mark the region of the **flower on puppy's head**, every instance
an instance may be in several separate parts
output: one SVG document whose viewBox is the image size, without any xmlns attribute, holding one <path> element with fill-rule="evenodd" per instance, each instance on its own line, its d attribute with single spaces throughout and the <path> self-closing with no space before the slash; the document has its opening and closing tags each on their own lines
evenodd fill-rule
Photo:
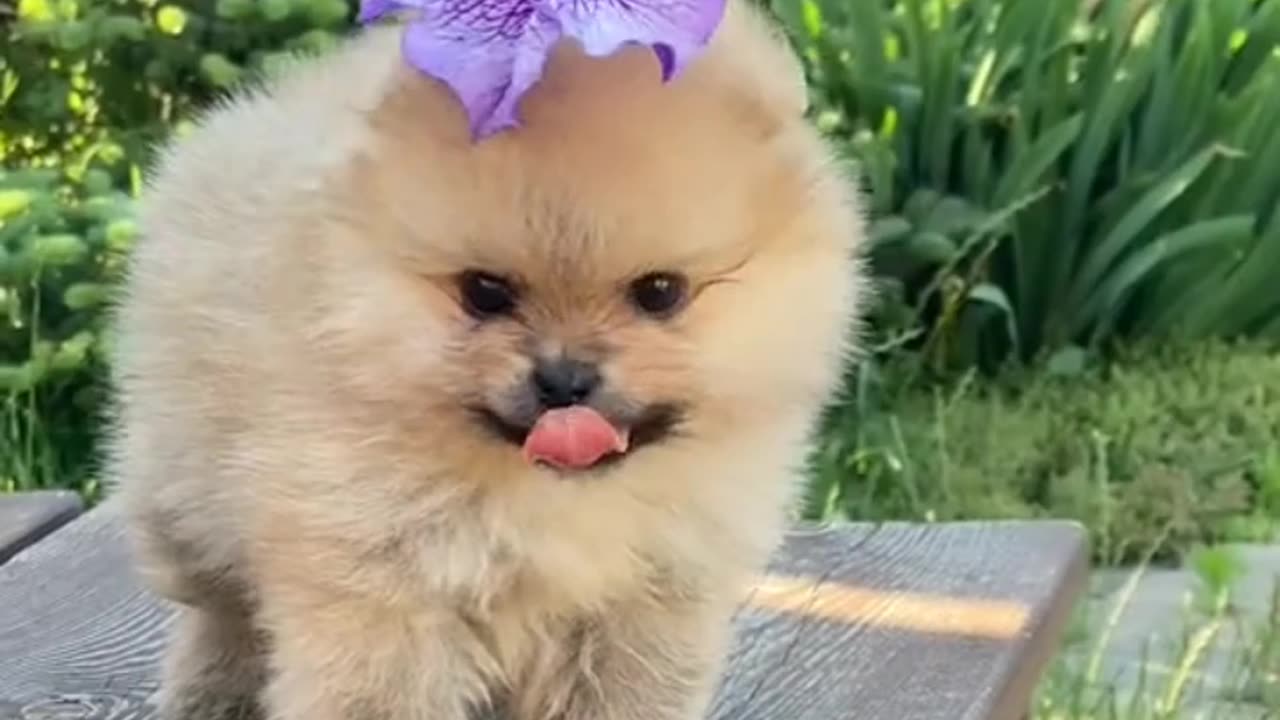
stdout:
<svg viewBox="0 0 1280 720">
<path fill-rule="evenodd" d="M 415 15 L 405 29 L 401 47 L 407 63 L 446 84 L 457 96 L 467 112 L 473 137 L 481 138 L 518 125 L 517 110 L 520 99 L 540 78 L 550 53 L 561 38 L 575 39 L 589 56 L 602 57 L 613 53 L 626 45 L 637 44 L 650 47 L 660 62 L 663 82 L 673 79 L 706 45 L 723 17 L 726 0 L 362 0 L 359 21 L 369 23 L 395 11 L 410 10 Z"/>
</svg>

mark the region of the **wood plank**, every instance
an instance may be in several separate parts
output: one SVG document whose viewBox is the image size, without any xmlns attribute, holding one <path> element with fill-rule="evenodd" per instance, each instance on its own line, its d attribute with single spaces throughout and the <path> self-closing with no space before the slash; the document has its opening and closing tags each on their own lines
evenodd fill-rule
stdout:
<svg viewBox="0 0 1280 720">
<path fill-rule="evenodd" d="M 1071 609 L 1084 587 L 1087 553 L 1082 529 L 1069 523 L 960 523 L 939 525 L 892 524 L 795 532 L 789 537 L 756 594 L 772 595 L 760 603 L 751 597 L 738 619 L 738 644 L 711 716 L 717 720 L 770 720 L 776 718 L 884 720 L 1018 720 L 1026 715 L 1034 688 L 1069 619 Z M 777 597 L 777 577 L 791 578 L 785 604 Z M 793 579 L 808 583 L 807 591 Z"/>
<path fill-rule="evenodd" d="M 19 552 L 78 516 L 83 511 L 83 504 L 78 494 L 69 491 L 55 490 L 45 491 L 41 490 L 0 495 L 0 564 L 4 563 Z"/>
<path fill-rule="evenodd" d="M 1025 714 L 1035 682 L 1049 658 L 1082 586 L 1087 563 L 1083 535 L 1077 525 L 1061 523 L 973 523 L 969 524 L 857 526 L 798 530 L 790 536 L 737 617 L 737 642 L 710 717 L 714 720 L 959 720 L 985 718 L 1014 720 Z M 137 586 L 117 521 L 108 502 L 0 567 L 0 719 L 150 720 L 160 656 L 171 610 Z"/>
</svg>

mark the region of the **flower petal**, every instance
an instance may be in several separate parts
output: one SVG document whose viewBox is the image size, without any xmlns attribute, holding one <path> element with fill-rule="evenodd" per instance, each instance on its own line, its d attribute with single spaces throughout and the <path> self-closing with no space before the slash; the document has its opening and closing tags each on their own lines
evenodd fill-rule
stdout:
<svg viewBox="0 0 1280 720">
<path fill-rule="evenodd" d="M 664 81 L 676 76 L 708 42 L 724 16 L 726 0 L 543 0 L 550 5 L 563 27 L 564 34 L 579 41 L 587 53 L 596 56 L 606 56 L 629 44 L 642 44 L 652 47 L 660 62 Z"/>
<path fill-rule="evenodd" d="M 405 9 L 421 9 L 427 6 L 428 0 L 361 0 L 357 20 L 362 23 L 372 22 L 390 13 Z"/>
<path fill-rule="evenodd" d="M 539 80 L 553 45 L 565 34 L 577 40 L 590 56 L 606 56 L 631 43 L 650 46 L 659 60 L 664 82 L 674 77 L 704 48 L 724 15 L 726 0 L 361 0 L 360 21 L 369 22 L 401 9 L 414 9 L 420 11 L 403 36 L 403 52 L 409 64 L 447 84 L 465 106 L 473 137 L 487 136 L 517 124 L 517 107 L 522 96 Z"/>
<path fill-rule="evenodd" d="M 516 125 L 517 106 L 522 95 L 539 79 L 551 47 L 560 36 L 558 23 L 531 0 L 442 0 L 430 3 L 429 14 L 409 26 L 404 36 L 403 53 L 412 66 L 446 83 L 459 98 L 467 112 L 473 136 L 485 136 Z"/>
</svg>

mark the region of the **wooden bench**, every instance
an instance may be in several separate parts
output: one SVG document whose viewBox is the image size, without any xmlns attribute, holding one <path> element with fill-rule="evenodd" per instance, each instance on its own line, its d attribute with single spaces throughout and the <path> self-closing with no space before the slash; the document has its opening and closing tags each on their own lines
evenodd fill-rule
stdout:
<svg viewBox="0 0 1280 720">
<path fill-rule="evenodd" d="M 53 490 L 25 492 L 0 496 L 0 564 L 4 563 L 20 551 L 43 538 L 79 515 L 83 509 L 83 504 L 78 494 L 68 491 Z"/>
<path fill-rule="evenodd" d="M 892 524 L 796 530 L 779 551 L 769 573 L 751 593 L 736 620 L 737 642 L 710 717 L 716 720 L 1017 720 L 1027 714 L 1035 686 L 1053 653 L 1084 581 L 1087 565 L 1084 535 L 1074 523 L 1030 523 Z M 0 717 L 4 720 L 143 720 L 154 717 L 153 699 L 170 609 L 140 587 L 132 574 L 116 511 L 109 501 L 17 555 L 0 569 Z"/>
</svg>

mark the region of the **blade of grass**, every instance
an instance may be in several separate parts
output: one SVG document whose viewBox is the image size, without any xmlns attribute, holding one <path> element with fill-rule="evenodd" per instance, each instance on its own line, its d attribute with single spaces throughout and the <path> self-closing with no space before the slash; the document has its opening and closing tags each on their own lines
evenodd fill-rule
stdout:
<svg viewBox="0 0 1280 720">
<path fill-rule="evenodd" d="M 1024 152 L 1019 154 L 1000 180 L 993 197 L 995 206 L 1003 206 L 1016 197 L 1024 195 L 1059 161 L 1078 138 L 1083 124 L 1083 117 L 1078 113 L 1047 130 Z"/>
<path fill-rule="evenodd" d="M 1265 0 L 1255 8 L 1252 16 L 1243 28 L 1245 35 L 1244 42 L 1238 50 L 1231 62 L 1224 84 L 1226 91 L 1231 94 L 1238 93 L 1250 83 L 1260 67 L 1273 57 L 1275 48 L 1280 46 L 1280 0 Z"/>
<path fill-rule="evenodd" d="M 1086 127 L 1074 153 L 1068 177 L 1064 212 L 1058 223 L 1059 231 L 1054 252 L 1049 254 L 1039 271 L 1047 281 L 1047 309 L 1066 307 L 1065 295 L 1080 256 L 1087 251 L 1082 240 L 1086 236 L 1088 209 L 1096 179 L 1104 161 L 1106 151 L 1118 143 L 1123 121 L 1137 101 L 1152 70 L 1152 53 L 1146 49 L 1136 49 L 1127 57 L 1120 70 L 1112 72 L 1107 65 L 1095 71 L 1113 79 L 1095 104 L 1085 108 Z M 1047 321 L 1050 342 L 1061 341 L 1055 335 L 1061 332 L 1060 321 L 1056 316 Z"/>
<path fill-rule="evenodd" d="M 1149 231 L 1151 223 L 1201 175 L 1214 159 L 1224 152 L 1221 148 L 1214 146 L 1202 151 L 1191 158 L 1163 181 L 1146 193 L 1136 205 L 1123 216 L 1117 224 L 1085 258 L 1074 283 L 1068 293 L 1068 303 L 1070 307 L 1077 307 L 1082 304 L 1086 296 L 1095 291 L 1103 276 L 1115 261 L 1124 255 L 1145 231 Z"/>
<path fill-rule="evenodd" d="M 1193 306 L 1187 324 L 1194 337 L 1206 335 L 1213 332 L 1228 336 L 1249 330 L 1252 324 L 1265 325 L 1269 313 L 1274 312 L 1279 300 L 1275 291 L 1275 269 L 1280 266 L 1280 214 L 1272 219 L 1266 232 L 1260 235 L 1256 243 L 1236 266 L 1235 271 L 1226 277 L 1221 286 Z"/>
<path fill-rule="evenodd" d="M 1072 334 L 1083 332 L 1089 326 L 1093 327 L 1090 343 L 1095 347 L 1109 336 L 1123 308 L 1123 303 L 1132 296 L 1146 279 L 1165 264 L 1191 253 L 1208 248 L 1245 242 L 1253 234 L 1253 215 L 1244 214 L 1202 221 L 1165 234 L 1132 254 L 1111 273 L 1105 279 L 1089 296 L 1074 318 Z"/>
</svg>

